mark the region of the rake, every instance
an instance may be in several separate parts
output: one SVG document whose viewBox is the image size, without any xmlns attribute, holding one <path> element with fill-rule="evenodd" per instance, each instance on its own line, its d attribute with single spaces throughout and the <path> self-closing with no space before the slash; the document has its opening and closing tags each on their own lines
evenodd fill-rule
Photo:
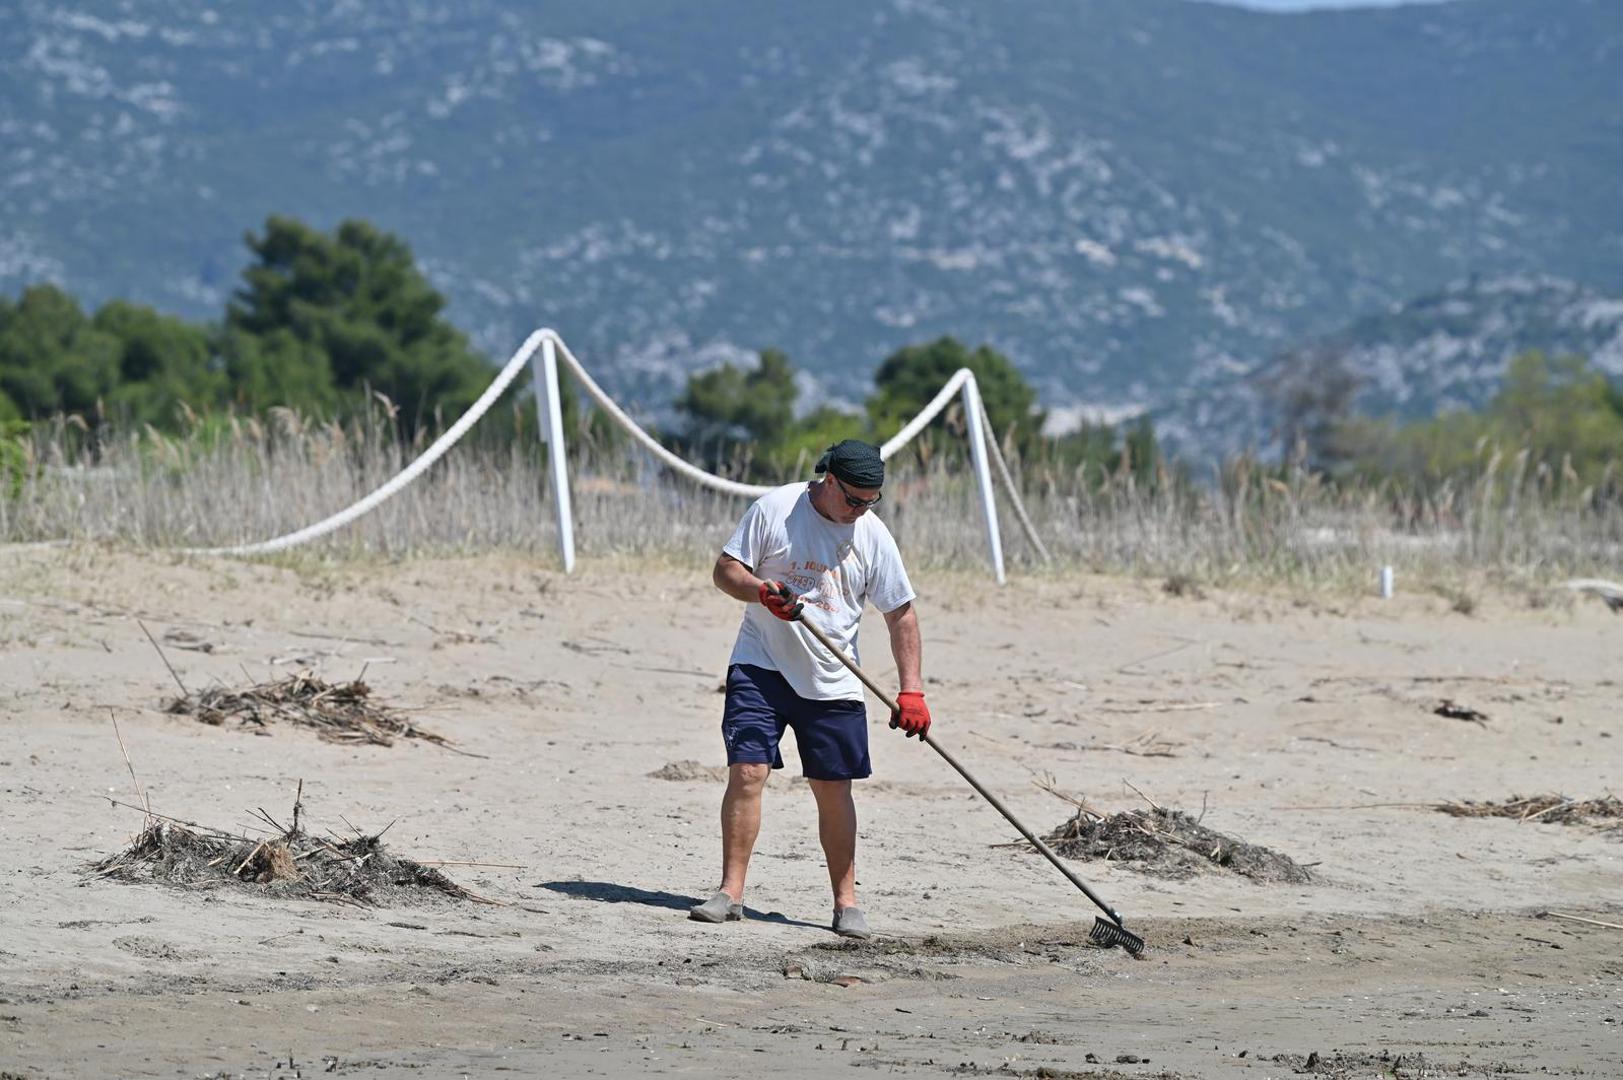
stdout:
<svg viewBox="0 0 1623 1080">
<path fill-rule="evenodd" d="M 926 733 L 919 738 L 934 750 L 1007 820 L 1074 885 L 1108 916 L 1110 920 L 1098 916 L 1088 935 L 1090 941 L 1104 947 L 1119 946 L 1136 959 L 1143 959 L 1145 940 L 1124 926 L 1121 916 L 1076 875 L 1046 843 L 1040 839 L 1009 810 L 1000 799 L 987 789 L 948 751 Z M 810 620 L 797 616 L 797 621 L 868 688 L 894 715 L 899 711 L 895 700 L 881 688 Z M 891 727 L 897 726 L 893 718 Z"/>
</svg>

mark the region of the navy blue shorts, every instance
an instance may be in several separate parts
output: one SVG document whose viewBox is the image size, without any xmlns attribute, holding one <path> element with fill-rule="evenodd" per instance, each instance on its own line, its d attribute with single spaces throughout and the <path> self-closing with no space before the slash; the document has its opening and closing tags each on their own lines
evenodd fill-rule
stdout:
<svg viewBox="0 0 1623 1080">
<path fill-rule="evenodd" d="M 866 778 L 872 774 L 868 744 L 866 707 L 863 701 L 820 701 L 801 698 L 779 672 L 752 665 L 734 664 L 728 670 L 722 730 L 729 764 L 770 764 L 773 769 L 784 768 L 779 748 L 786 727 L 794 730 L 805 777 L 817 780 L 845 780 Z"/>
</svg>

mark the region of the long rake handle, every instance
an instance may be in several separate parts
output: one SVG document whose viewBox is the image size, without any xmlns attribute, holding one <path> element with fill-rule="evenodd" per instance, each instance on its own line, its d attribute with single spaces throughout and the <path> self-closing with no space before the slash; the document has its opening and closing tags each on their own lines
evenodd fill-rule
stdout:
<svg viewBox="0 0 1623 1080">
<path fill-rule="evenodd" d="M 919 738 L 934 750 L 1006 819 L 1072 883 L 1115 922 L 1118 927 L 1122 927 L 1122 918 L 1066 865 L 1052 849 L 1015 816 L 999 798 L 985 787 L 946 749 L 925 733 Z M 896 701 L 828 638 L 824 632 L 808 619 L 801 617 L 797 621 L 866 686 L 893 713 L 899 711 Z"/>
</svg>

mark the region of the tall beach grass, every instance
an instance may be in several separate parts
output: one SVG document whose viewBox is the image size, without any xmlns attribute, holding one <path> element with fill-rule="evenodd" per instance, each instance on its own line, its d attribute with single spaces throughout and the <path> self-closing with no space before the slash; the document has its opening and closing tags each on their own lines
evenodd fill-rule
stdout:
<svg viewBox="0 0 1623 1080">
<path fill-rule="evenodd" d="M 1236 461 L 1190 480 L 1144 483 L 1124 471 L 1013 462 L 1028 510 L 1054 561 L 1045 566 L 1022 536 L 1000 491 L 1005 549 L 1012 568 L 1046 572 L 1078 570 L 1225 583 L 1270 582 L 1333 587 L 1367 582 L 1383 563 L 1414 580 L 1441 582 L 1482 575 L 1529 584 L 1569 575 L 1611 574 L 1623 554 L 1623 502 L 1609 483 L 1581 488 L 1569 471 L 1530 466 L 1526 454 L 1486 449 L 1470 471 L 1420 489 L 1391 482 L 1332 484 L 1309 472 L 1268 470 Z M 91 430 L 71 419 L 38 425 L 15 446 L 0 482 L 0 542 L 86 541 L 149 549 L 216 546 L 261 540 L 301 528 L 353 503 L 402 469 L 428 442 L 402 443 L 386 415 L 374 413 L 347 423 L 316 423 L 280 409 L 262 419 L 233 417 L 194 420 L 185 432 Z M 533 435 L 482 440 L 476 431 L 415 483 L 363 519 L 310 545 L 311 554 L 341 558 L 508 551 L 555 559 L 557 536 L 543 447 Z M 708 561 L 728 536 L 747 503 L 674 478 L 640 451 L 594 437 L 584 425 L 568 450 L 578 549 L 583 556 L 642 556 Z M 904 454 L 893 465 L 881 511 L 913 566 L 971 568 L 985 565 L 987 544 L 978 493 L 960 453 Z"/>
</svg>

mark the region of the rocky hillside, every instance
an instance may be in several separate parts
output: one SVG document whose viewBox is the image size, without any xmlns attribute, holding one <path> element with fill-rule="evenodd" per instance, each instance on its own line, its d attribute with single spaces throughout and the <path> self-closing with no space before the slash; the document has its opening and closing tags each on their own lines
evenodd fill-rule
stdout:
<svg viewBox="0 0 1623 1080">
<path fill-rule="evenodd" d="M 1277 429 L 1274 404 L 1281 388 L 1340 385 L 1349 388 L 1348 402 L 1359 412 L 1405 420 L 1420 419 L 1453 409 L 1480 409 L 1495 397 L 1511 358 L 1535 349 L 1551 357 L 1580 355 L 1614 378 L 1623 379 L 1623 297 L 1608 296 L 1563 280 L 1548 277 L 1508 276 L 1463 279 L 1422 297 L 1358 318 L 1336 331 L 1297 342 L 1236 379 L 1198 397 L 1175 399 L 1169 410 L 1193 417 L 1212 445 L 1228 450 L 1267 446 L 1267 433 Z"/>
<path fill-rule="evenodd" d="M 217 316 L 245 256 L 241 235 L 278 211 L 325 225 L 362 215 L 406 237 L 482 348 L 502 357 L 537 323 L 554 324 L 615 390 L 651 404 L 667 401 L 682 372 L 770 345 L 786 349 L 826 398 L 860 399 L 875 363 L 896 346 L 944 333 L 1001 347 L 1035 380 L 1048 404 L 1150 405 L 1185 438 L 1234 440 L 1208 407 L 1280 348 L 1468 276 L 1549 275 L 1603 286 L 1623 279 L 1623 5 L 1609 0 L 1492 0 L 1282 16 L 1179 0 L 829 0 L 812 6 L 788 0 L 599 0 L 584 4 L 293 1 L 251 11 L 189 0 L 127 0 L 87 8 L 48 0 L 15 0 L 0 28 L 0 290 L 56 279 L 89 302 L 122 295 L 193 316 Z M 1406 410 L 1426 410 L 1489 367 L 1436 351 L 1381 365 L 1380 393 Z"/>
</svg>

